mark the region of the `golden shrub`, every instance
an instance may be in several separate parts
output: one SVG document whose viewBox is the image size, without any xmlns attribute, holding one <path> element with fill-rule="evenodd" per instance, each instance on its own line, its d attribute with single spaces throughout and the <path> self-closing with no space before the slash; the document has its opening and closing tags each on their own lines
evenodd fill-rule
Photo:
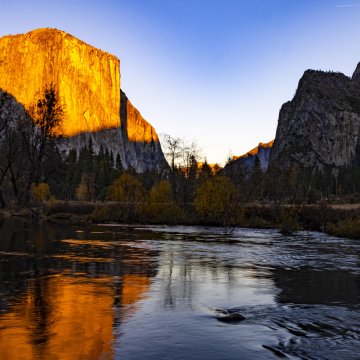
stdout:
<svg viewBox="0 0 360 360">
<path fill-rule="evenodd" d="M 37 184 L 32 184 L 31 189 L 31 195 L 34 201 L 38 202 L 42 202 L 48 200 L 50 196 L 50 192 L 49 187 L 47 183 L 41 183 Z"/>
<path fill-rule="evenodd" d="M 223 223 L 226 217 L 230 216 L 230 212 L 232 211 L 232 206 L 235 198 L 236 192 L 235 186 L 233 184 L 230 179 L 224 176 L 217 176 L 206 181 L 196 189 L 194 204 L 196 210 L 201 219 L 207 222 Z"/>
<path fill-rule="evenodd" d="M 169 181 L 163 180 L 153 186 L 150 192 L 150 203 L 172 203 L 173 201 L 173 197 L 171 185 Z"/>
<path fill-rule="evenodd" d="M 144 201 L 146 197 L 146 193 L 142 184 L 141 181 L 134 176 L 128 173 L 124 173 L 117 179 L 113 183 L 109 188 L 108 195 L 109 200 L 124 202 L 130 202 L 134 203 Z"/>
</svg>

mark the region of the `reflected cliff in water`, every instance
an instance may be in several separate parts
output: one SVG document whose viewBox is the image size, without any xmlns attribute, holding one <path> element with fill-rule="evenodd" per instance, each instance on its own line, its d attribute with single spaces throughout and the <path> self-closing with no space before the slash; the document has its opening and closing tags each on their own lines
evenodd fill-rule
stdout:
<svg viewBox="0 0 360 360">
<path fill-rule="evenodd" d="M 278 268 L 274 272 L 274 281 L 281 291 L 276 298 L 279 303 L 306 304 L 346 305 L 351 306 L 360 304 L 360 283 L 359 275 L 346 270 L 333 270 L 315 271 L 311 269 L 302 269 L 294 270 Z"/>
<path fill-rule="evenodd" d="M 114 313 L 112 309 L 114 294 L 110 287 L 106 283 L 86 283 L 86 278 L 80 277 L 76 279 L 59 276 L 48 276 L 50 277 L 35 280 L 30 282 L 26 294 L 22 296 L 16 304 L 8 309 L 8 313 L 2 316 L 2 329 L 0 333 L 0 353 L 7 359 L 16 359 L 20 357 L 24 359 L 49 359 L 53 358 L 76 359 L 96 359 L 101 357 L 112 358 L 113 322 Z"/>
<path fill-rule="evenodd" d="M 114 357 L 113 348 L 114 334 L 121 332 L 121 324 L 128 319 L 136 312 L 138 302 L 147 296 L 151 280 L 156 272 L 156 264 L 149 261 L 148 251 L 137 251 L 124 245 L 116 247 L 111 245 L 114 232 L 92 232 L 91 229 L 79 230 L 75 228 L 45 224 L 39 226 L 20 221 L 8 221 L 2 224 L 0 232 L 0 273 L 1 281 L 0 290 L 2 300 L 0 304 L 0 349 L 1 359 L 110 359 Z M 131 233 L 126 233 L 122 235 L 124 243 L 131 238 Z"/>
</svg>

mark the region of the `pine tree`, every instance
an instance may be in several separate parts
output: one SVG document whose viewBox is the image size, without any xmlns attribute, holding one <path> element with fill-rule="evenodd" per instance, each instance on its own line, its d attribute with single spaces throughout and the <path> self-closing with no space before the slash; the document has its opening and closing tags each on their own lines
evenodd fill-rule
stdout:
<svg viewBox="0 0 360 360">
<path fill-rule="evenodd" d="M 115 168 L 120 171 L 124 170 L 123 169 L 123 168 L 119 152 L 116 157 Z"/>
</svg>

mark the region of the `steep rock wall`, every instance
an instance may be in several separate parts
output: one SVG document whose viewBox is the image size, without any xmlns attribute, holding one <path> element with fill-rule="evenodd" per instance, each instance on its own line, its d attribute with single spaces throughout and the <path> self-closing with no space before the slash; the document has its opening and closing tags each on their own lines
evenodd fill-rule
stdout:
<svg viewBox="0 0 360 360">
<path fill-rule="evenodd" d="M 96 153 L 101 145 L 115 156 L 120 155 L 124 168 L 132 167 L 138 172 L 162 168 L 167 166 L 155 129 L 142 117 L 140 113 L 120 90 L 120 62 L 116 57 L 93 47 L 60 30 L 52 29 L 38 29 L 22 35 L 11 35 L 0 38 L 0 87 L 7 91 L 29 110 L 42 95 L 44 90 L 51 85 L 55 87 L 64 109 L 64 118 L 60 128 L 63 136 L 58 143 L 61 150 L 66 153 L 73 147 L 78 151 L 88 143 L 90 136 Z"/>
<path fill-rule="evenodd" d="M 154 128 L 142 117 L 140 113 L 130 102 L 123 91 L 121 91 L 121 111 L 120 115 L 121 121 L 121 126 L 116 128 L 102 130 L 94 132 L 82 132 L 81 134 L 60 139 L 58 143 L 61 150 L 66 152 L 73 147 L 79 153 L 81 149 L 89 143 L 89 138 L 91 137 L 95 153 L 99 152 L 100 146 L 113 153 L 115 159 L 119 153 L 124 168 L 132 167 L 138 172 L 143 172 L 155 169 L 159 171 L 167 168 L 168 166 L 162 151 L 158 137 Z"/>
<path fill-rule="evenodd" d="M 88 45 L 65 32 L 54 29 L 38 29 L 22 35 L 7 36 L 0 38 L 0 87 L 14 96 L 28 110 L 42 94 L 45 88 L 51 85 L 55 87 L 64 106 L 65 116 L 62 125 L 62 132 L 64 136 L 71 136 L 86 131 L 95 131 L 117 127 L 120 121 L 119 117 L 120 105 L 120 63 L 116 57 Z"/>
<path fill-rule="evenodd" d="M 293 162 L 302 166 L 320 169 L 327 167 L 351 166 L 359 160 L 360 138 L 360 84 L 359 77 L 360 69 L 359 65 L 352 79 L 340 73 L 329 73 L 309 70 L 304 73 L 293 100 L 283 105 L 280 111 L 275 141 L 270 156 L 270 163 L 285 168 L 289 167 Z"/>
<path fill-rule="evenodd" d="M 140 113 L 131 103 L 126 96 L 124 92 L 121 91 L 121 142 L 122 146 L 121 159 L 123 164 L 127 164 L 141 172 L 155 168 L 159 170 L 167 168 L 168 166 L 162 151 L 159 140 L 154 128 L 142 117 Z"/>
</svg>

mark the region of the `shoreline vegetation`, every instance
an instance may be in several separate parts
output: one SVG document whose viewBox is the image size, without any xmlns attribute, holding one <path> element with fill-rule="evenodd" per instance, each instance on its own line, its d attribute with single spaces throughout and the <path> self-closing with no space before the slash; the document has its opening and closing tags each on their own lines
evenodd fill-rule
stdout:
<svg viewBox="0 0 360 360">
<path fill-rule="evenodd" d="M 40 203 L 37 208 L 12 208 L 0 210 L 0 219 L 15 217 L 25 218 L 34 221 L 42 220 L 76 224 L 87 223 L 149 224 L 158 225 L 199 225 L 223 227 L 225 232 L 231 232 L 234 227 L 253 228 L 267 228 L 278 229 L 283 235 L 291 235 L 301 230 L 318 231 L 340 237 L 355 239 L 360 239 L 360 204 L 309 204 L 303 205 L 285 204 L 278 208 L 270 203 L 249 203 L 239 204 L 231 209 L 232 213 L 216 220 L 209 220 L 194 209 L 186 212 L 174 203 L 128 202 L 104 201 L 67 201 L 51 199 Z M 34 213 L 38 214 L 34 218 Z"/>
</svg>

